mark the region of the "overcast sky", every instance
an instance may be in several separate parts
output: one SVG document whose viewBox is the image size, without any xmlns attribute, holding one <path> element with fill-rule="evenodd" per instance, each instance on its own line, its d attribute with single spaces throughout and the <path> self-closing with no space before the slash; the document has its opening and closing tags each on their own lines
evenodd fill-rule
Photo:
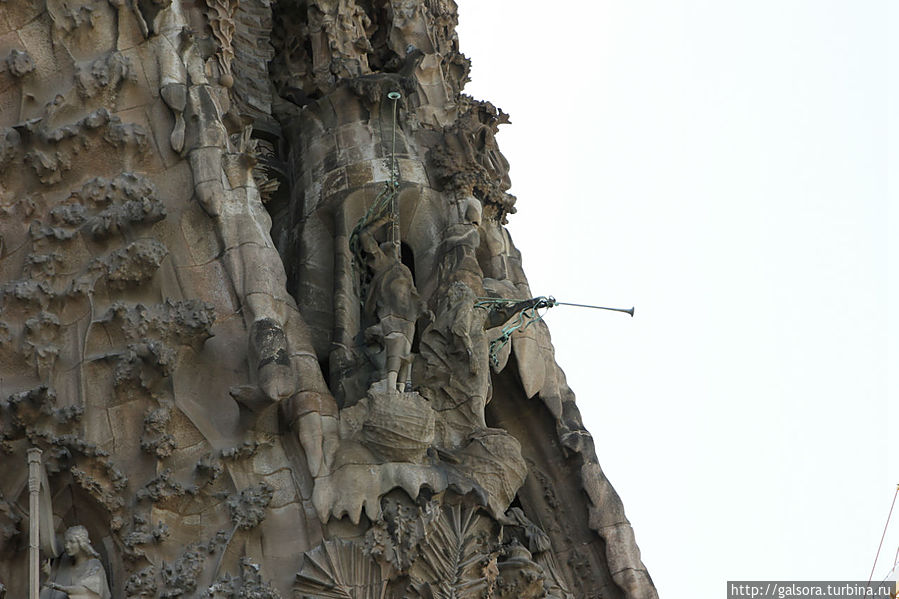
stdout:
<svg viewBox="0 0 899 599">
<path fill-rule="evenodd" d="M 662 597 L 722 597 L 726 580 L 867 580 L 899 477 L 899 407 L 897 403 L 897 242 L 896 156 L 889 157 L 889 139 L 896 140 L 897 48 L 888 46 L 888 32 L 899 32 L 895 2 L 808 0 L 628 0 L 551 3 L 521 0 L 459 0 L 461 49 L 474 62 L 468 94 L 491 101 L 512 115 L 497 139 L 509 161 L 518 210 L 507 225 L 521 251 L 533 292 L 563 301 L 636 308 L 636 316 L 559 306 L 546 315 L 560 362 L 576 395 L 603 467 L 622 498 L 646 564 Z M 899 514 L 895 513 L 874 577 L 884 578 L 899 547 Z"/>
</svg>

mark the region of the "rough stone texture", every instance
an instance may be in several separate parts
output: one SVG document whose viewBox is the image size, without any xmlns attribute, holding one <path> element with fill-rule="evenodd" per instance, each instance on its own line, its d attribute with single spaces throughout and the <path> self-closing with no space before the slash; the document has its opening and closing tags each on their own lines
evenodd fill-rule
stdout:
<svg viewBox="0 0 899 599">
<path fill-rule="evenodd" d="M 40 495 L 41 559 L 52 559 L 55 570 L 41 582 L 107 586 L 112 597 L 640 598 L 657 597 L 618 497 L 602 473 L 542 321 L 504 333 L 533 303 L 518 253 L 504 225 L 514 210 L 507 165 L 493 137 L 509 117 L 493 105 L 462 94 L 470 64 L 458 48 L 453 0 L 102 0 L 5 0 L 0 11 L 0 453 L 0 580 L 16 598 L 28 590 L 29 493 Z M 70 557 L 60 556 L 66 530 L 83 541 Z M 40 472 L 29 477 L 26 450 L 42 449 Z"/>
</svg>

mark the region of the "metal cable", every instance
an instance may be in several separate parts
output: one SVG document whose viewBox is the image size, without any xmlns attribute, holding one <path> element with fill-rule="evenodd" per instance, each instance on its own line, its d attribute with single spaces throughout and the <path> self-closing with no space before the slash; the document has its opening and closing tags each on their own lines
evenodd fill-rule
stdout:
<svg viewBox="0 0 899 599">
<path fill-rule="evenodd" d="M 872 580 L 876 565 L 886 534 L 887 530 L 896 501 L 897 496 L 899 496 L 899 486 L 898 484 L 895 492 L 887 518 L 882 536 L 875 557 L 871 572 L 869 576 L 868 583 L 869 585 Z M 896 554 L 899 554 L 898 550 Z"/>
</svg>

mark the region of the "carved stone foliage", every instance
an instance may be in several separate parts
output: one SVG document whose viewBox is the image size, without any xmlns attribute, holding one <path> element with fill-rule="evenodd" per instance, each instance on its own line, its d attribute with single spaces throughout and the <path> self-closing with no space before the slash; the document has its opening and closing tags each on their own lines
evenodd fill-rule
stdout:
<svg viewBox="0 0 899 599">
<path fill-rule="evenodd" d="M 234 50 L 232 45 L 235 29 L 235 16 L 238 6 L 237 0 L 206 0 L 207 9 L 207 18 L 218 45 L 217 58 L 222 73 L 220 81 L 225 87 L 232 87 L 234 80 L 231 70 L 231 64 L 234 58 Z"/>
<path fill-rule="evenodd" d="M 429 157 L 434 165 L 435 173 L 444 188 L 452 192 L 475 196 L 488 205 L 492 205 L 491 211 L 499 214 L 499 220 L 505 222 L 505 214 L 514 213 L 515 198 L 506 192 L 512 184 L 509 178 L 509 164 L 501 153 L 495 139 L 499 124 L 509 123 L 509 116 L 488 102 L 478 101 L 463 96 L 459 118 L 451 125 L 445 127 L 443 143 L 435 145 L 429 152 Z"/>
<path fill-rule="evenodd" d="M 202 597 L 226 599 L 281 599 L 281 595 L 270 583 L 265 581 L 259 570 L 259 565 L 255 564 L 250 558 L 245 557 L 240 559 L 240 576 L 227 575 L 209 587 Z"/>
<path fill-rule="evenodd" d="M 339 539 L 326 541 L 305 554 L 302 568 L 297 575 L 297 582 L 294 587 L 294 596 L 300 598 L 379 599 L 384 596 L 383 590 L 386 585 L 387 579 L 382 567 L 368 556 L 358 542 Z"/>
<path fill-rule="evenodd" d="M 456 503 L 444 505 L 438 497 L 415 504 L 400 496 L 383 498 L 382 517 L 374 522 L 362 540 L 328 540 L 306 554 L 293 591 L 297 597 L 318 597 L 454 599 L 568 597 L 544 568 L 532 559 L 531 552 L 519 542 L 518 537 L 527 534 L 516 522 L 507 522 L 504 535 L 499 534 L 499 523 L 478 509 Z"/>
<path fill-rule="evenodd" d="M 494 595 L 499 572 L 497 564 L 500 549 L 491 542 L 493 535 L 488 523 L 476 511 L 455 506 L 447 510 L 437 519 L 426 544 L 421 547 L 418 559 L 413 561 L 415 567 L 410 572 L 410 590 L 421 598 L 447 599 L 451 597 L 480 597 Z"/>
<path fill-rule="evenodd" d="M 7 543 L 22 532 L 20 525 L 22 517 L 14 508 L 12 504 L 4 497 L 0 497 L 0 546 L 7 546 Z"/>
<path fill-rule="evenodd" d="M 171 419 L 171 411 L 167 406 L 154 409 L 150 409 L 147 413 L 144 419 L 144 432 L 141 438 L 141 448 L 145 451 L 155 454 L 159 458 L 165 458 L 170 456 L 175 448 L 175 444 L 174 437 L 167 432 Z"/>
<path fill-rule="evenodd" d="M 162 542 L 170 536 L 170 529 L 163 523 L 150 524 L 147 519 L 142 516 L 135 514 L 130 529 L 123 535 L 123 543 L 126 549 L 125 558 L 135 561 L 148 558 L 146 549 L 154 545 Z M 137 578 L 142 578 L 146 575 L 142 575 Z"/>
<path fill-rule="evenodd" d="M 44 385 L 0 400 L 0 438 L 9 455 L 28 445 L 44 449 L 45 467 L 50 474 L 67 472 L 73 482 L 101 507 L 106 510 L 115 529 L 122 527 L 121 512 L 126 502 L 123 492 L 128 484 L 128 478 L 115 463 L 108 452 L 85 440 L 81 434 L 79 424 L 85 409 L 79 406 L 60 406 L 55 392 Z"/>
<path fill-rule="evenodd" d="M 271 105 L 273 98 L 269 73 L 269 63 L 274 57 L 274 49 L 271 43 L 271 36 L 273 25 L 272 4 L 271 0 L 243 0 L 238 3 L 235 19 L 235 32 L 232 42 L 234 56 L 231 67 L 234 78 L 232 94 L 242 115 L 252 116 L 260 122 L 260 126 L 275 128 Z"/>
<path fill-rule="evenodd" d="M 35 123 L 26 123 L 23 127 L 32 143 L 28 144 L 31 148 L 23 153 L 22 159 L 33 171 L 41 183 L 48 186 L 60 183 L 64 174 L 72 169 L 77 157 L 93 149 L 101 142 L 121 150 L 132 150 L 141 154 L 147 147 L 147 131 L 139 124 L 123 122 L 119 116 L 111 114 L 106 108 L 100 108 L 83 118 L 73 123 L 53 128 L 47 126 L 42 118 Z"/>
<path fill-rule="evenodd" d="M 271 502 L 273 494 L 273 489 L 265 483 L 260 484 L 243 490 L 237 495 L 230 497 L 227 502 L 231 514 L 231 518 L 236 528 L 247 530 L 257 527 L 265 517 L 267 508 Z"/>
<path fill-rule="evenodd" d="M 0 288 L 0 320 L 24 322 L 24 329 L 8 329 L 8 338 L 0 350 L 11 360 L 20 357 L 35 370 L 38 380 L 49 383 L 58 359 L 73 360 L 72 352 L 62 350 L 74 343 L 82 357 L 87 350 L 89 328 L 75 337 L 74 331 L 63 324 L 69 322 L 74 310 L 93 320 L 98 317 L 92 298 L 100 290 L 119 290 L 148 283 L 159 269 L 168 252 L 164 244 L 152 238 L 132 239 L 137 232 L 143 231 L 165 217 L 166 213 L 153 185 L 146 178 L 130 173 L 123 173 L 111 179 L 99 178 L 91 179 L 52 208 L 39 208 L 36 201 L 24 214 L 22 201 L 5 207 L 7 213 L 27 215 L 27 237 L 21 240 L 32 249 L 25 257 L 19 279 L 6 281 Z"/>
</svg>

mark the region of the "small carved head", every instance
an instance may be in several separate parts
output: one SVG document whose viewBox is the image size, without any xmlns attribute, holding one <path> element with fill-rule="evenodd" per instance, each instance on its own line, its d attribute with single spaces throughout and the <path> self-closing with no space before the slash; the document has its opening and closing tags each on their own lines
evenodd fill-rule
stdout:
<svg viewBox="0 0 899 599">
<path fill-rule="evenodd" d="M 393 8 L 395 24 L 401 27 L 408 24 L 408 22 L 415 18 L 420 8 L 420 6 L 417 0 L 393 0 L 391 3 L 392 10 Z"/>
<path fill-rule="evenodd" d="M 85 526 L 77 525 L 71 527 L 65 532 L 64 539 L 65 552 L 71 557 L 74 557 L 81 553 L 91 557 L 99 557 L 99 555 L 91 545 L 88 532 Z"/>
</svg>

